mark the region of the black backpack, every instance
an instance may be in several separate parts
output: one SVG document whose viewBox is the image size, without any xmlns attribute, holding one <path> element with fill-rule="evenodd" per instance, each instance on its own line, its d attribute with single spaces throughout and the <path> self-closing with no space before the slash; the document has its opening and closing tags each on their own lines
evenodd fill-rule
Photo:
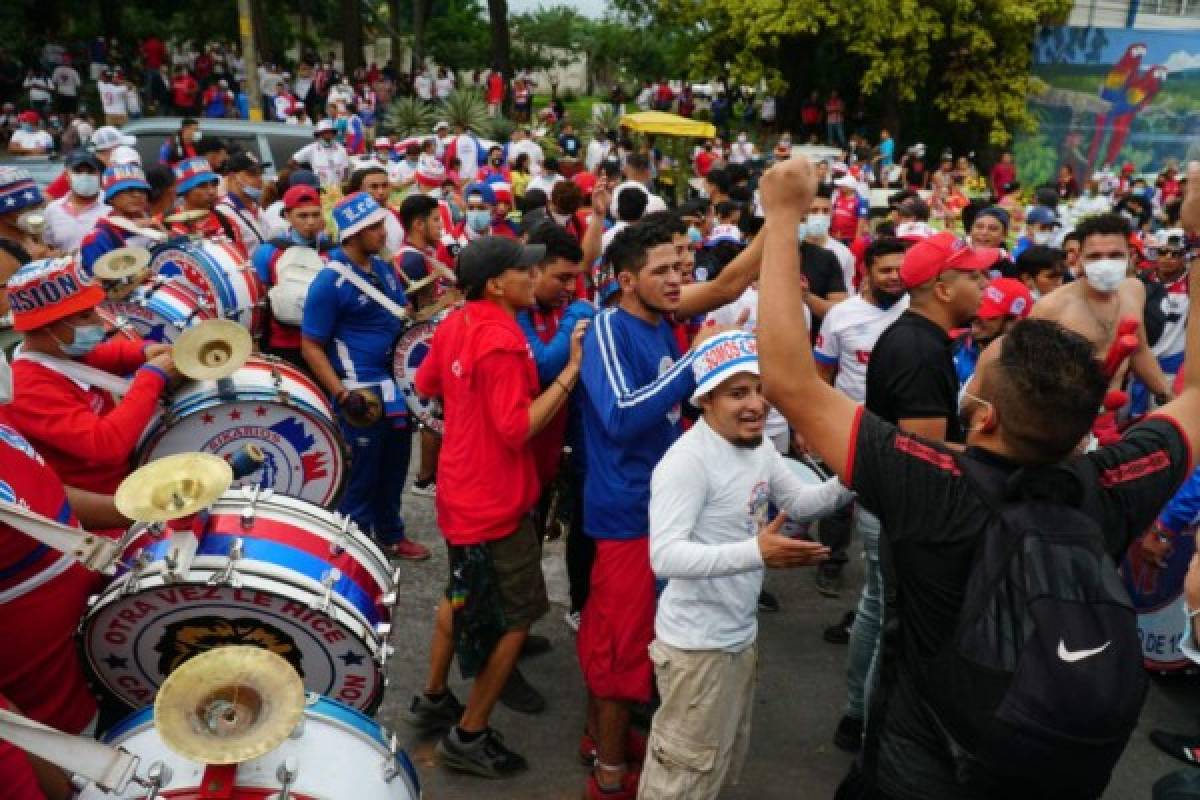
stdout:
<svg viewBox="0 0 1200 800">
<path fill-rule="evenodd" d="M 940 725 L 962 782 L 979 787 L 1032 787 L 1026 798 L 1047 794 L 1063 798 L 1099 797 L 1137 722 L 1148 688 L 1134 611 L 1096 521 L 1081 510 L 1084 489 L 1076 475 L 1061 467 L 1019 470 L 1000 488 L 985 468 L 965 457 L 957 460 L 993 513 L 976 547 L 963 605 L 954 635 L 941 650 L 921 665 L 922 697 Z"/>
</svg>

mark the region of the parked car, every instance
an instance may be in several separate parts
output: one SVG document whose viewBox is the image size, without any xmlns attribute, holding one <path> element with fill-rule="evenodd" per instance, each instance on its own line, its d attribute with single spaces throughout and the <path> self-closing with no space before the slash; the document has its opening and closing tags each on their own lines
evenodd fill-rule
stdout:
<svg viewBox="0 0 1200 800">
<path fill-rule="evenodd" d="M 272 179 L 277 169 L 285 165 L 294 153 L 313 141 L 313 127 L 272 122 L 220 119 L 198 118 L 200 130 L 206 136 L 218 137 L 226 141 L 231 149 L 244 150 L 256 154 L 264 165 L 264 173 Z M 182 117 L 148 117 L 132 121 L 121 128 L 123 132 L 137 137 L 136 149 L 141 156 L 144 165 L 149 166 L 159 163 L 159 151 L 165 139 L 178 132 Z"/>
<path fill-rule="evenodd" d="M 39 188 L 44 189 L 61 173 L 64 167 L 63 159 L 58 155 L 27 155 L 23 156 L 4 154 L 0 154 L 0 167 L 10 167 L 22 169 L 29 173 Z"/>
</svg>

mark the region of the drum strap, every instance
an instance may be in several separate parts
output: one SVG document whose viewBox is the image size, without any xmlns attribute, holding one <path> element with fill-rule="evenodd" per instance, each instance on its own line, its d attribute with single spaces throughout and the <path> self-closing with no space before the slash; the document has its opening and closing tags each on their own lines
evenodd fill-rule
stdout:
<svg viewBox="0 0 1200 800">
<path fill-rule="evenodd" d="M 25 351 L 22 347 L 14 353 L 13 360 L 24 360 L 38 363 L 73 380 L 122 396 L 129 392 L 131 381 L 75 361 L 60 358 L 42 353 Z"/>
<path fill-rule="evenodd" d="M 353 268 L 337 261 L 327 261 L 326 266 L 348 281 L 394 316 L 403 321 L 408 321 L 410 316 L 407 310 L 398 305 L 357 273 Z"/>
<path fill-rule="evenodd" d="M 162 231 L 153 228 L 149 228 L 140 226 L 128 219 L 114 215 L 109 215 L 105 219 L 113 226 L 132 234 L 139 235 L 156 242 L 165 242 L 168 236 Z"/>
</svg>

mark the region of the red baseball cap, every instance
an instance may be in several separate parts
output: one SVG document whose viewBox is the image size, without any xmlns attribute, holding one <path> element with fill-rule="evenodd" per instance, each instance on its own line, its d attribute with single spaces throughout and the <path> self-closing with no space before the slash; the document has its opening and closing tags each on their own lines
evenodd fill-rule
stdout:
<svg viewBox="0 0 1200 800">
<path fill-rule="evenodd" d="M 581 172 L 576 174 L 572 177 L 572 181 L 580 188 L 585 196 L 590 195 L 594 192 L 598 178 L 593 174 L 589 172 Z"/>
<path fill-rule="evenodd" d="M 997 278 L 990 282 L 984 289 L 977 316 L 982 319 L 992 319 L 1003 317 L 1025 318 L 1029 315 L 1033 304 L 1032 296 L 1024 284 L 1018 280 L 1010 278 Z"/>
<path fill-rule="evenodd" d="M 18 117 L 20 122 L 35 125 L 40 121 L 40 115 L 35 110 L 27 110 L 20 113 Z"/>
<path fill-rule="evenodd" d="M 1001 257 L 1002 251 L 996 248 L 973 248 L 950 232 L 941 232 L 917 242 L 906 251 L 900 271 L 900 277 L 906 287 L 911 289 L 925 284 L 947 271 L 983 271 L 992 267 Z"/>
<path fill-rule="evenodd" d="M 284 210 L 294 210 L 298 208 L 310 206 L 321 207 L 321 201 L 319 192 L 311 186 L 303 185 L 297 185 L 288 189 L 283 196 Z"/>
</svg>

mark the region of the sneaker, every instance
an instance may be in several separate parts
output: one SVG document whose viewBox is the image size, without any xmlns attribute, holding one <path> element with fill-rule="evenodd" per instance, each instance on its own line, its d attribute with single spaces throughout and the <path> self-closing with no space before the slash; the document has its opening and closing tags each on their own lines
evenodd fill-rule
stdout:
<svg viewBox="0 0 1200 800">
<path fill-rule="evenodd" d="M 402 713 L 402 718 L 411 725 L 421 730 L 426 731 L 451 728 L 458 723 L 465 709 L 452 692 L 448 690 L 436 703 L 423 693 L 414 696 L 407 711 Z"/>
<path fill-rule="evenodd" d="M 543 697 L 532 685 L 528 683 L 519 669 L 514 669 L 500 694 L 500 702 L 510 709 L 519 713 L 532 714 L 539 713 L 545 709 L 545 701 Z"/>
<path fill-rule="evenodd" d="M 390 546 L 389 550 L 392 556 L 404 560 L 420 561 L 429 559 L 431 555 L 430 551 L 426 546 L 408 539 L 403 539 Z"/>
<path fill-rule="evenodd" d="M 581 611 L 567 611 L 564 615 L 564 620 L 573 633 L 578 633 L 581 619 Z"/>
<path fill-rule="evenodd" d="M 628 764 L 639 765 L 644 763 L 647 750 L 647 737 L 636 729 L 630 728 L 627 733 L 625 752 L 625 759 Z M 597 757 L 597 750 L 594 738 L 586 731 L 581 738 L 579 746 L 579 754 L 580 762 L 587 767 L 594 768 Z"/>
<path fill-rule="evenodd" d="M 500 734 L 490 728 L 472 742 L 463 742 L 459 737 L 459 730 L 456 725 L 437 743 L 436 750 L 443 764 L 450 769 L 487 778 L 504 778 L 529 768 L 525 758 L 505 747 Z"/>
<path fill-rule="evenodd" d="M 855 615 L 855 611 L 847 611 L 839 622 L 833 625 L 826 627 L 823 632 L 823 639 L 827 642 L 833 644 L 848 644 L 850 636 L 850 631 L 854 621 Z"/>
<path fill-rule="evenodd" d="M 758 609 L 762 612 L 774 613 L 780 611 L 780 605 L 778 599 L 771 593 L 765 590 L 761 590 L 758 599 Z"/>
<path fill-rule="evenodd" d="M 833 739 L 835 746 L 848 753 L 856 753 L 861 749 L 863 735 L 864 721 L 848 716 L 843 716 L 839 722 Z"/>
<path fill-rule="evenodd" d="M 585 795 L 586 800 L 636 800 L 640 776 L 640 772 L 628 769 L 622 774 L 619 788 L 609 789 L 601 788 L 594 774 L 590 775 L 587 784 Z"/>
<path fill-rule="evenodd" d="M 1160 730 L 1154 730 L 1149 735 L 1151 742 L 1165 753 L 1192 766 L 1200 765 L 1200 737 L 1175 734 Z"/>
<path fill-rule="evenodd" d="M 436 483 L 435 479 L 422 480 L 415 480 L 412 485 L 410 491 L 414 496 L 429 497 L 434 497 L 436 493 Z"/>
<path fill-rule="evenodd" d="M 528 634 L 523 644 L 520 654 L 520 658 L 526 658 L 536 656 L 550 651 L 552 648 L 550 640 L 545 636 L 534 634 Z"/>
<path fill-rule="evenodd" d="M 818 566 L 815 575 L 815 583 L 818 593 L 824 596 L 832 598 L 838 598 L 842 589 L 843 579 L 841 566 L 827 563 Z"/>
</svg>

